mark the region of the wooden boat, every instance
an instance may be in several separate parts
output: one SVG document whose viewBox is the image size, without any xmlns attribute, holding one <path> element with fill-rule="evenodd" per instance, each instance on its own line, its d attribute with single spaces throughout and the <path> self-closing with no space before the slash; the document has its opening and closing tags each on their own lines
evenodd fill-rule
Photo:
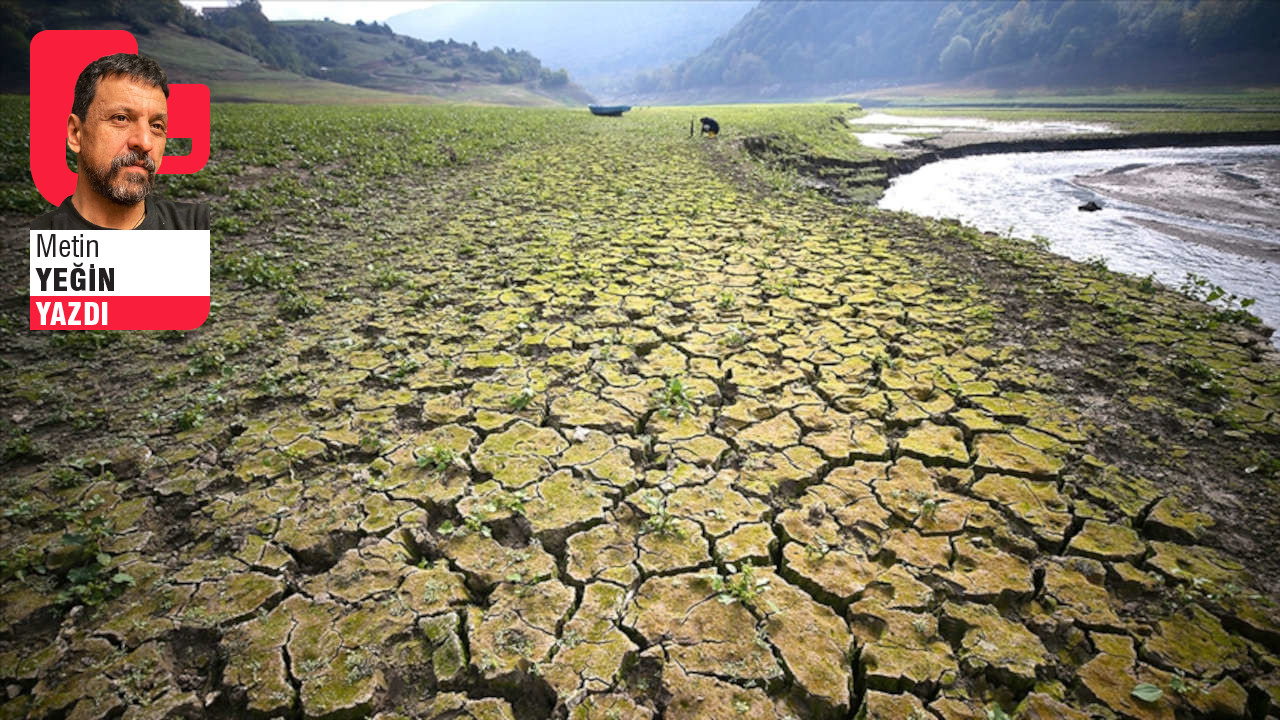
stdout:
<svg viewBox="0 0 1280 720">
<path fill-rule="evenodd" d="M 631 109 L 631 106 L 627 105 L 604 106 L 590 105 L 588 107 L 591 113 L 598 116 L 608 116 L 619 117 L 625 112 Z"/>
</svg>

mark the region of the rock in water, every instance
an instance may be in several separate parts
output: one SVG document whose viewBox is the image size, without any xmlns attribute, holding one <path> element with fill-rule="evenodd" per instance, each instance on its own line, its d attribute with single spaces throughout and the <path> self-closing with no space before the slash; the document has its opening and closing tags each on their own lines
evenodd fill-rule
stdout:
<svg viewBox="0 0 1280 720">
<path fill-rule="evenodd" d="M 1092 200 L 1087 203 L 1078 207 L 1079 211 L 1085 211 L 1092 212 L 1101 210 L 1103 208 L 1097 202 Z"/>
</svg>

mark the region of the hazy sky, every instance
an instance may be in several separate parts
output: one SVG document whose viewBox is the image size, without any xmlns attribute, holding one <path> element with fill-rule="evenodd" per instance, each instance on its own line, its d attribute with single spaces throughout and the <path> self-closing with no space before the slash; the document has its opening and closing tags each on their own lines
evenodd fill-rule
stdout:
<svg viewBox="0 0 1280 720">
<path fill-rule="evenodd" d="M 385 21 L 393 15 L 430 6 L 438 2 L 430 0 L 368 0 L 360 2 L 281 0 L 260 0 L 263 12 L 269 20 L 321 19 L 328 17 L 337 22 L 350 24 L 358 20 L 371 21 Z M 238 4 L 237 0 L 182 0 L 185 5 L 197 9 L 209 6 L 222 7 Z"/>
</svg>

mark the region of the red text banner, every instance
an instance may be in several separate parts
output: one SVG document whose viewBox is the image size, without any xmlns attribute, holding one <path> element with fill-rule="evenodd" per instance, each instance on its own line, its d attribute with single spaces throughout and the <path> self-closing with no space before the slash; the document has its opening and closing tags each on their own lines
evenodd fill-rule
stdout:
<svg viewBox="0 0 1280 720">
<path fill-rule="evenodd" d="M 90 231 L 30 230 L 30 328 L 36 330 L 190 330 L 202 325 L 210 310 L 209 267 L 209 230 L 153 231 Z"/>
</svg>

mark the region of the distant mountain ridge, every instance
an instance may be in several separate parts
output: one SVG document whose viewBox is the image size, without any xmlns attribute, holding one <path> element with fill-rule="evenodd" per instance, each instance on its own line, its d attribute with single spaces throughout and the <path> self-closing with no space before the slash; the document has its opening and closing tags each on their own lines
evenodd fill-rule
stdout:
<svg viewBox="0 0 1280 720">
<path fill-rule="evenodd" d="M 1163 0 L 1159 2 L 1127 2 L 1119 0 L 920 0 L 861 0 L 842 2 L 764 0 L 704 51 L 660 73 L 637 77 L 636 89 L 653 92 L 715 88 L 754 87 L 793 97 L 798 90 L 918 82 L 970 80 L 992 85 L 1119 83 L 1147 78 L 1157 83 L 1198 82 L 1209 84 L 1270 81 L 1280 85 L 1280 3 L 1267 0 Z M 1220 61 L 1225 55 L 1238 58 L 1233 62 Z"/>
<path fill-rule="evenodd" d="M 756 5 L 755 0 L 690 1 L 646 0 L 642 2 L 596 1 L 581 0 L 574 2 L 447 2 L 393 16 L 386 23 L 399 33 L 422 38 L 451 38 L 465 42 L 477 41 L 480 46 L 518 47 L 526 49 L 553 66 L 566 68 L 574 79 L 595 94 L 607 96 L 641 70 L 674 63 L 701 51 Z"/>
<path fill-rule="evenodd" d="M 313 94 L 331 86 L 352 86 L 371 90 L 455 99 L 525 104 L 586 103 L 592 98 L 571 82 L 567 72 L 544 67 L 538 59 L 524 50 L 481 49 L 478 45 L 441 40 L 428 41 L 396 34 L 389 26 L 375 22 L 348 25 L 327 21 L 269 21 L 256 0 L 225 8 L 212 8 L 200 16 L 176 0 L 153 0 L 143 3 L 105 3 L 76 0 L 53 5 L 26 0 L 23 4 L 0 6 L 5 32 L 0 38 L 5 53 L 4 90 L 25 93 L 28 80 L 27 61 L 29 37 L 44 29 L 128 28 L 138 39 L 140 50 L 159 59 L 173 80 L 209 83 L 215 99 L 273 99 L 274 90 L 287 100 L 291 86 Z M 375 100 L 379 96 L 368 93 L 356 99 Z"/>
</svg>

